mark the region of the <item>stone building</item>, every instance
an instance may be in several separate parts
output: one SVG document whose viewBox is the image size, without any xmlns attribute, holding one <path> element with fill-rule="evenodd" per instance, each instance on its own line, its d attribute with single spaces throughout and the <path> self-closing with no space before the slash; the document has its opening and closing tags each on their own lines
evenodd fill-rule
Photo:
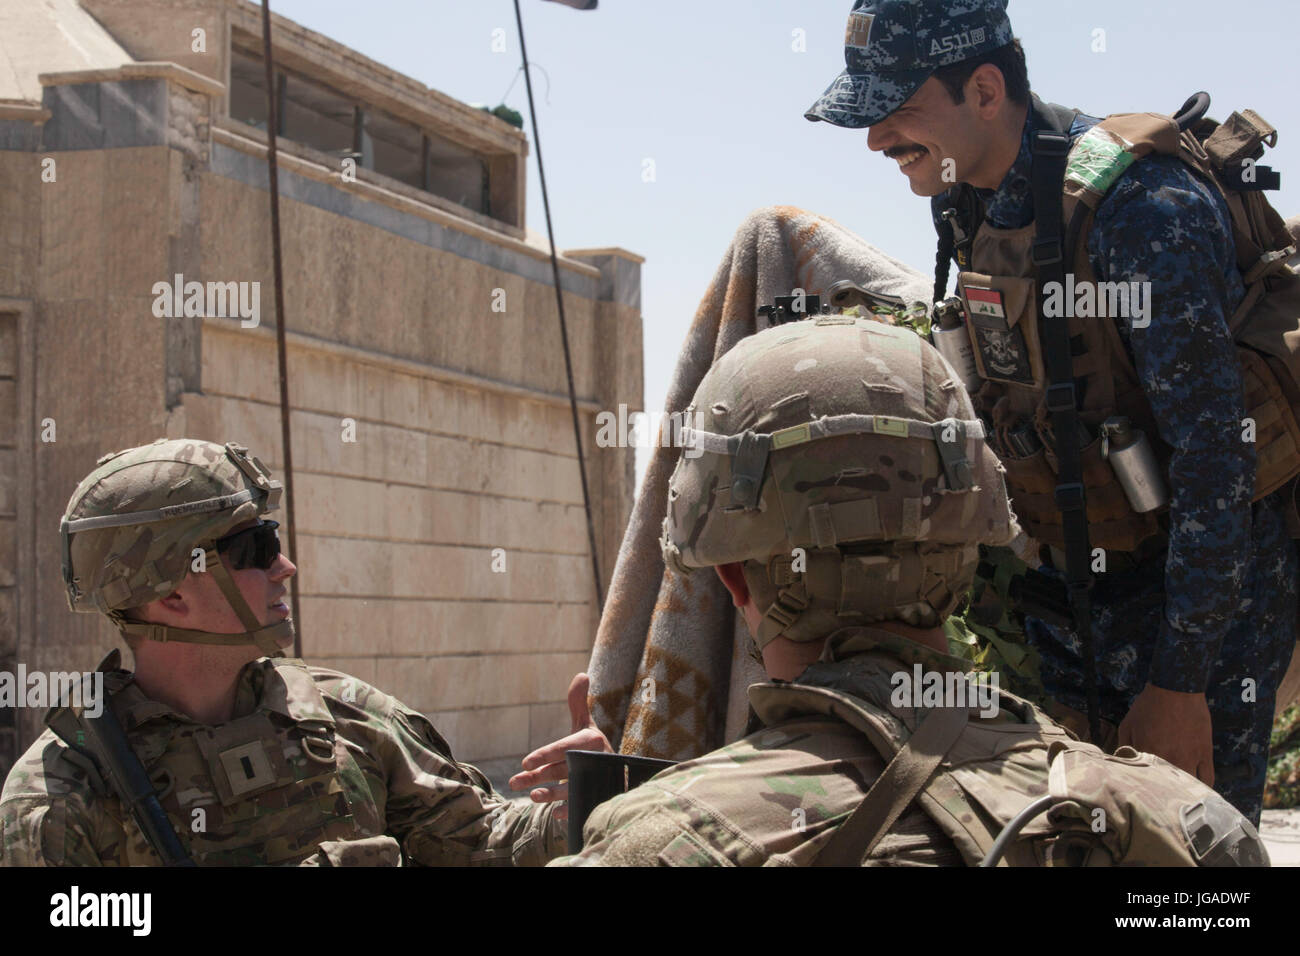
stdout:
<svg viewBox="0 0 1300 956">
<path fill-rule="evenodd" d="M 586 664 L 597 621 L 581 493 L 547 247 L 525 228 L 526 134 L 281 17 L 273 20 L 280 125 L 280 185 L 303 652 L 308 661 L 349 671 L 425 710 L 461 759 L 477 762 L 498 779 L 527 751 L 569 730 L 564 694 L 570 676 Z M 259 6 L 242 0 L 0 0 L 0 670 L 89 670 L 116 641 L 107 621 L 67 610 L 56 529 L 72 489 L 104 453 L 166 435 L 239 441 L 282 474 L 265 134 L 267 107 Z M 642 408 L 640 256 L 610 248 L 565 252 L 560 263 L 601 568 L 606 583 L 633 500 L 633 449 L 594 447 L 598 411 Z M 40 712 L 0 707 L 0 772 L 40 731 Z"/>
</svg>

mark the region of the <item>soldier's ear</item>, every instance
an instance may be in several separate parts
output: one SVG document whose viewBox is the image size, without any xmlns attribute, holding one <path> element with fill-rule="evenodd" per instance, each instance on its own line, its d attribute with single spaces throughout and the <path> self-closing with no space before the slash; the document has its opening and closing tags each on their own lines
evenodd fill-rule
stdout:
<svg viewBox="0 0 1300 956">
<path fill-rule="evenodd" d="M 153 623 L 164 623 L 159 621 L 156 611 L 160 610 L 174 614 L 182 614 L 188 609 L 188 602 L 186 596 L 178 589 L 137 609 L 137 618 L 142 621 Z"/>
<path fill-rule="evenodd" d="M 750 600 L 750 594 L 743 570 L 743 564 L 737 562 L 713 567 L 720 579 L 732 596 L 734 606 L 740 608 L 748 604 Z"/>
<path fill-rule="evenodd" d="M 968 79 L 966 89 L 967 101 L 972 103 L 983 118 L 990 119 L 995 116 L 1007 98 L 1005 78 L 999 69 L 991 64 L 986 63 L 977 68 Z"/>
</svg>

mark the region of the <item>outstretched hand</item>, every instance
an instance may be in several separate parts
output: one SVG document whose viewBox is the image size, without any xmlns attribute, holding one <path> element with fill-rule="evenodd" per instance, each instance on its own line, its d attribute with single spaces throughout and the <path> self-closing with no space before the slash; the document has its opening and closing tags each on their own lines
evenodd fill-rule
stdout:
<svg viewBox="0 0 1300 956">
<path fill-rule="evenodd" d="M 1214 773 L 1211 717 L 1204 694 L 1173 692 L 1149 683 L 1137 697 L 1118 729 L 1119 745 L 1126 745 L 1161 757 L 1210 786 L 1214 784 Z"/>
<path fill-rule="evenodd" d="M 524 757 L 521 772 L 510 778 L 508 784 L 513 791 L 532 788 L 529 796 L 534 802 L 543 803 L 566 799 L 568 790 L 565 754 L 571 750 L 614 752 L 606 736 L 597 727 L 589 711 L 587 699 L 590 680 L 586 673 L 577 673 L 568 688 L 567 701 L 571 719 L 571 731 L 569 735 L 536 750 Z M 556 808 L 556 817 L 561 820 L 567 819 L 567 805 Z"/>
</svg>

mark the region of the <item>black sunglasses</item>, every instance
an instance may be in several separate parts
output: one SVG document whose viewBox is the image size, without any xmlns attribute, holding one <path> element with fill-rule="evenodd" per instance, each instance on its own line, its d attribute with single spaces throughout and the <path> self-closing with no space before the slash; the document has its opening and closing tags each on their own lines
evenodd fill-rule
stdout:
<svg viewBox="0 0 1300 956">
<path fill-rule="evenodd" d="M 264 521 L 259 524 L 216 540 L 215 546 L 218 553 L 226 554 L 234 570 L 242 570 L 252 568 L 267 570 L 274 564 L 281 550 L 277 532 L 278 522 L 272 521 Z"/>
</svg>

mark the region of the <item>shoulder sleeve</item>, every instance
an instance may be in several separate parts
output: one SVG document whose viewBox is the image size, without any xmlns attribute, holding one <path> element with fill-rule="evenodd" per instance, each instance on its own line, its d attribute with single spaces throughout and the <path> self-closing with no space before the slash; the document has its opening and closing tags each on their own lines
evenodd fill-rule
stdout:
<svg viewBox="0 0 1300 956">
<path fill-rule="evenodd" d="M 508 800 L 495 793 L 486 777 L 474 766 L 456 762 L 448 745 L 423 715 L 388 697 L 391 702 L 382 737 L 382 756 L 388 784 L 386 815 L 387 830 L 399 840 L 408 859 L 422 865 L 540 865 L 565 851 L 565 824 L 554 818 L 555 805 Z"/>
<path fill-rule="evenodd" d="M 550 866 L 731 866 L 736 865 L 694 825 L 690 805 L 666 790 L 647 784 L 603 803 L 594 810 L 584 827 L 584 847 L 579 854 L 558 858 Z"/>
<path fill-rule="evenodd" d="M 1090 259 L 1100 280 L 1144 283 L 1146 311 L 1117 320 L 1156 420 L 1161 437 L 1173 450 L 1170 466 L 1170 544 L 1165 579 L 1166 606 L 1149 679 L 1166 690 L 1204 692 L 1213 662 L 1237 607 L 1249 557 L 1255 446 L 1241 439 L 1244 415 L 1241 374 L 1227 320 L 1243 295 L 1230 226 L 1221 197 L 1170 156 L 1136 162 L 1102 202 L 1089 241 Z"/>
<path fill-rule="evenodd" d="M 102 866 L 99 846 L 108 821 L 96 825 L 97 813 L 90 807 L 92 795 L 81 771 L 60 759 L 61 744 L 46 732 L 14 767 L 6 780 L 0 802 L 0 866 Z"/>
<path fill-rule="evenodd" d="M 0 805 L 0 866 L 101 866 L 102 861 L 95 849 L 91 834 L 93 830 L 86 818 L 66 800 L 46 798 L 17 798 Z"/>
</svg>

